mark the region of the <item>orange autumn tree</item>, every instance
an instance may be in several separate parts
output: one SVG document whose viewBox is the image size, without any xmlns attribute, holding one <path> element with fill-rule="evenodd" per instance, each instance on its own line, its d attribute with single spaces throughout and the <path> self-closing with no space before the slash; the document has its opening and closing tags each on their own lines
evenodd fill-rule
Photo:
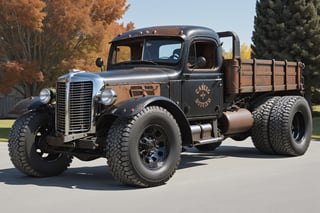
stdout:
<svg viewBox="0 0 320 213">
<path fill-rule="evenodd" d="M 120 19 L 128 8 L 125 0 L 97 0 L 93 1 L 83 0 L 8 0 L 4 1 L 0 1 L 0 92 L 7 94 L 14 88 L 24 96 L 37 95 L 40 89 L 44 84 L 47 86 L 53 86 L 57 76 L 63 74 L 70 68 L 77 68 L 93 70 L 93 66 L 95 57 L 101 54 L 105 54 L 107 40 L 120 32 L 133 28 L 132 22 L 126 26 L 117 23 L 116 20 Z"/>
<path fill-rule="evenodd" d="M 101 57 L 106 61 L 108 55 L 110 44 L 109 44 L 112 39 L 117 35 L 125 31 L 131 30 L 134 28 L 134 24 L 131 22 L 126 25 L 117 23 L 118 22 L 114 22 L 104 28 L 105 32 L 101 42 L 96 47 L 92 48 L 92 47 L 94 47 L 89 44 L 88 43 L 86 47 L 85 44 L 84 44 L 80 51 L 71 58 L 66 62 L 64 63 L 65 67 L 74 67 L 82 70 L 99 71 L 100 71 L 100 68 L 97 68 L 95 62 L 97 57 Z"/>
<path fill-rule="evenodd" d="M 11 61 L 4 63 L 0 64 L 0 92 L 5 94 L 9 94 L 13 88 L 18 92 L 25 97 L 32 95 L 32 91 L 37 91 L 38 83 L 43 81 L 43 73 L 39 71 L 36 61 L 31 63 L 26 61 L 27 60 L 23 60 L 19 62 L 15 61 Z"/>
</svg>

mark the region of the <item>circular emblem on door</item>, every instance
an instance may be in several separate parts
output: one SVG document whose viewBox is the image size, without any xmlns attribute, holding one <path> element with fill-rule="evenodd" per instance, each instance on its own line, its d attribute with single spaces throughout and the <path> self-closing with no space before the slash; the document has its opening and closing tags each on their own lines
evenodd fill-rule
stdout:
<svg viewBox="0 0 320 213">
<path fill-rule="evenodd" d="M 203 108 L 207 108 L 210 104 L 212 101 L 211 96 L 210 98 L 211 91 L 209 87 L 203 83 L 204 84 L 198 85 L 200 86 L 195 89 L 196 96 L 197 94 L 197 98 L 195 99 L 195 103 L 198 107 Z"/>
</svg>

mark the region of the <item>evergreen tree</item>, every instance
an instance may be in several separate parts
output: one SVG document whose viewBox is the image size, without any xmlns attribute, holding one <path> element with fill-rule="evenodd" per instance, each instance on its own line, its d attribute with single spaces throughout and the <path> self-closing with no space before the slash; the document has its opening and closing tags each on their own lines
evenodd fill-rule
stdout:
<svg viewBox="0 0 320 213">
<path fill-rule="evenodd" d="M 319 87 L 319 78 L 318 71 L 320 67 L 320 0 L 261 0 L 256 2 L 256 15 L 254 25 L 254 30 L 252 38 L 253 42 L 252 51 L 253 49 L 253 57 L 282 60 L 295 60 L 302 61 L 306 66 L 304 73 L 305 75 L 306 98 L 311 101 L 311 91 Z"/>
</svg>

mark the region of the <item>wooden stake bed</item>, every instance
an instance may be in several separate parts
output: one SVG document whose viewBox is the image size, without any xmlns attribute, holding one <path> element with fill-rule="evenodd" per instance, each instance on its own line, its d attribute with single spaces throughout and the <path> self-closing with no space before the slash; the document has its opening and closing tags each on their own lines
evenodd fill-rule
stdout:
<svg viewBox="0 0 320 213">
<path fill-rule="evenodd" d="M 300 62 L 277 61 L 275 60 L 249 59 L 244 60 L 242 59 L 228 59 L 224 61 L 224 65 L 225 79 L 229 79 L 225 82 L 226 84 L 226 94 L 235 94 L 244 93 L 261 92 L 278 91 L 301 90 L 303 89 L 303 86 L 301 78 L 301 74 L 304 64 Z"/>
</svg>

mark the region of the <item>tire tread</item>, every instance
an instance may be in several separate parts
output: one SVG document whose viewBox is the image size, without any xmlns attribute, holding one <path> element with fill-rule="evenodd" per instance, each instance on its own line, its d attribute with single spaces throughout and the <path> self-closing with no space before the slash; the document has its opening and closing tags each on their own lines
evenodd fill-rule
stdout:
<svg viewBox="0 0 320 213">
<path fill-rule="evenodd" d="M 70 165 L 72 161 L 72 157 L 65 157 L 65 160 L 63 160 L 63 164 L 60 165 L 59 168 L 54 171 L 44 172 L 46 171 L 40 171 L 33 167 L 32 162 L 30 162 L 30 157 L 27 155 L 31 154 L 27 152 L 27 138 L 28 136 L 27 131 L 30 127 L 30 125 L 35 118 L 41 113 L 36 111 L 34 112 L 30 112 L 23 115 L 17 119 L 10 130 L 8 144 L 8 148 L 10 159 L 14 166 L 20 171 L 25 174 L 29 176 L 38 177 L 43 177 L 55 175 L 59 174 L 65 171 Z"/>
<path fill-rule="evenodd" d="M 297 96 L 284 96 L 272 110 L 270 118 L 270 123 L 269 127 L 270 131 L 270 141 L 276 153 L 284 155 L 295 156 L 300 155 L 304 153 L 308 147 L 310 140 L 307 139 L 305 142 L 307 143 L 306 149 L 302 153 L 296 150 L 293 145 L 294 142 L 292 138 L 288 133 L 291 128 L 290 116 L 292 116 L 292 110 L 297 103 L 303 99 L 303 97 Z M 308 107 L 305 102 L 304 101 L 305 107 Z M 311 119 L 310 117 L 306 119 Z"/>
<path fill-rule="evenodd" d="M 263 101 L 263 103 L 258 106 L 253 112 L 254 124 L 252 130 L 252 140 L 255 147 L 261 152 L 267 154 L 275 154 L 275 152 L 269 140 L 269 126 L 270 114 L 273 108 L 277 103 L 280 99 L 280 97 L 276 96 L 267 99 Z"/>
</svg>

